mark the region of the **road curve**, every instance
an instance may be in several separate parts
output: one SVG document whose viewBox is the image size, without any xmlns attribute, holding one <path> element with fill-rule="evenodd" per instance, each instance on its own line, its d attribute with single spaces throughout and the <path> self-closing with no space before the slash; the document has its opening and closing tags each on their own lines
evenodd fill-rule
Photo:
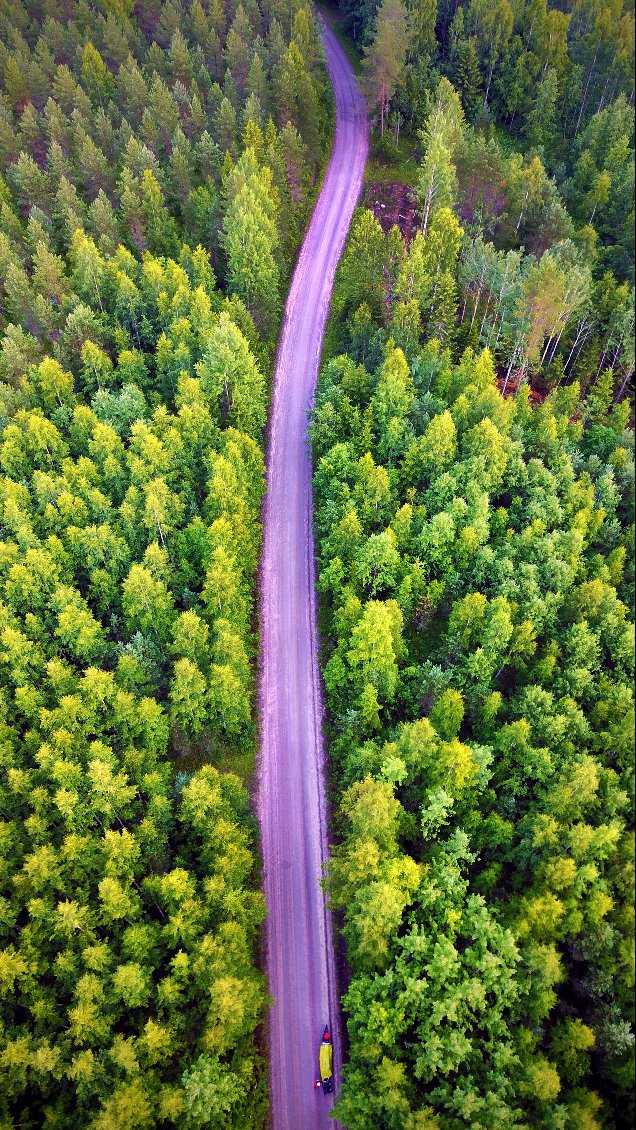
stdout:
<svg viewBox="0 0 636 1130">
<path fill-rule="evenodd" d="M 258 801 L 266 903 L 266 962 L 272 1005 L 269 1023 L 271 1130 L 324 1130 L 337 1124 L 328 1118 L 334 1099 L 313 1088 L 322 1029 L 328 1020 L 333 1034 L 336 1086 L 340 1063 L 339 1010 L 331 926 L 319 880 L 328 849 L 322 730 L 322 700 L 317 659 L 317 636 L 310 455 L 307 440 L 307 414 L 312 404 L 335 270 L 360 192 L 369 141 L 365 107 L 350 63 L 332 31 L 324 27 L 323 40 L 336 103 L 336 128 L 331 157 L 313 217 L 302 247 L 288 297 L 275 374 L 269 434 L 260 602 L 261 647 L 260 664 L 260 750 L 258 770 Z"/>
</svg>

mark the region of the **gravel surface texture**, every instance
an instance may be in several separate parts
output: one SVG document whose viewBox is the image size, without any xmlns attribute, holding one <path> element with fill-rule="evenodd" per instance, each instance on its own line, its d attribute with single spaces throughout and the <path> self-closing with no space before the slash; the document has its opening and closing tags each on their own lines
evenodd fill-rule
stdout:
<svg viewBox="0 0 636 1130">
<path fill-rule="evenodd" d="M 269 434 L 260 603 L 261 641 L 260 717 L 261 737 L 258 777 L 258 803 L 268 915 L 266 921 L 266 962 L 272 1005 L 269 1021 L 271 1130 L 321 1130 L 338 1125 L 328 1118 L 334 1100 L 312 1085 L 318 1073 L 318 1051 L 324 1025 L 329 1022 L 334 1040 L 334 1083 L 337 1090 L 341 1058 L 340 1024 L 331 921 L 319 881 L 328 850 L 322 717 L 323 707 L 318 662 L 310 452 L 307 440 L 307 413 L 311 409 L 335 270 L 360 193 L 368 147 L 368 130 L 365 106 L 349 61 L 330 28 L 324 27 L 323 37 L 336 103 L 336 130 L 330 162 L 292 280 L 277 360 Z"/>
</svg>

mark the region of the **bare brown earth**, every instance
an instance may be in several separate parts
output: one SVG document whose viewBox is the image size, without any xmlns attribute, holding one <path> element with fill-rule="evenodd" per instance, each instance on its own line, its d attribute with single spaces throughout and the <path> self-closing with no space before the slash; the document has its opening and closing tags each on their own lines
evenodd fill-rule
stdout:
<svg viewBox="0 0 636 1130">
<path fill-rule="evenodd" d="M 418 228 L 416 199 L 414 191 L 410 186 L 397 182 L 387 182 L 383 183 L 372 183 L 367 186 L 364 203 L 367 208 L 373 212 L 386 234 L 393 226 L 397 226 L 402 233 L 408 246 L 413 238 Z"/>
<path fill-rule="evenodd" d="M 269 1021 L 271 1130 L 323 1130 L 336 1124 L 328 1118 L 334 1100 L 312 1086 L 318 1070 L 318 1049 L 325 1023 L 330 1023 L 334 1041 L 334 1075 L 337 1090 L 341 1059 L 340 1024 L 331 921 L 319 879 L 328 853 L 322 724 L 323 707 L 317 659 L 317 637 L 310 453 L 307 440 L 307 416 L 312 404 L 335 269 L 361 189 L 368 146 L 367 113 L 350 64 L 332 32 L 325 27 L 323 37 L 336 103 L 336 131 L 331 158 L 317 205 L 299 257 L 288 298 L 275 375 L 269 435 L 260 603 L 261 643 L 260 719 L 261 737 L 258 777 L 258 806 L 268 915 L 266 921 L 266 964 L 272 1003 Z"/>
</svg>

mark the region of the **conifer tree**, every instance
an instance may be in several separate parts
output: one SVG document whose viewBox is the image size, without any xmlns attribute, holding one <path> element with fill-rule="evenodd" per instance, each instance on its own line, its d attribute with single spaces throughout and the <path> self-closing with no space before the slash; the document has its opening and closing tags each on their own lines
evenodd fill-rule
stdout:
<svg viewBox="0 0 636 1130">
<path fill-rule="evenodd" d="M 369 46 L 365 48 L 364 66 L 366 91 L 369 102 L 372 107 L 379 107 L 380 112 L 381 134 L 384 135 L 384 125 L 390 102 L 395 92 L 397 83 L 405 64 L 408 44 L 408 26 L 406 9 L 402 0 L 383 0 L 377 12 L 374 36 Z"/>
</svg>

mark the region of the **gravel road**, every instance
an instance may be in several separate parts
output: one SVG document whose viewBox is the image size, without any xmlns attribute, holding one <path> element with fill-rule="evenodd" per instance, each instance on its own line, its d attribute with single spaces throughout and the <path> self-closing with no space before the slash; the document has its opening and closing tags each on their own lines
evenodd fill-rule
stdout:
<svg viewBox="0 0 636 1130">
<path fill-rule="evenodd" d="M 333 1032 L 336 1088 L 340 1062 L 340 1029 L 331 922 L 319 881 L 327 850 L 324 750 L 321 729 L 323 707 L 318 668 L 310 458 L 306 432 L 335 270 L 361 189 L 368 144 L 367 114 L 350 63 L 331 30 L 325 27 L 323 39 L 336 101 L 336 129 L 331 158 L 316 208 L 299 257 L 288 298 L 275 375 L 269 436 L 261 582 L 261 669 L 260 692 L 261 747 L 259 761 L 258 799 L 268 916 L 266 922 L 266 958 L 269 987 L 273 1000 L 269 1023 L 271 1130 L 325 1130 L 336 1125 L 328 1116 L 334 1100 L 312 1087 L 318 1071 L 318 1048 L 326 1021 Z"/>
</svg>

